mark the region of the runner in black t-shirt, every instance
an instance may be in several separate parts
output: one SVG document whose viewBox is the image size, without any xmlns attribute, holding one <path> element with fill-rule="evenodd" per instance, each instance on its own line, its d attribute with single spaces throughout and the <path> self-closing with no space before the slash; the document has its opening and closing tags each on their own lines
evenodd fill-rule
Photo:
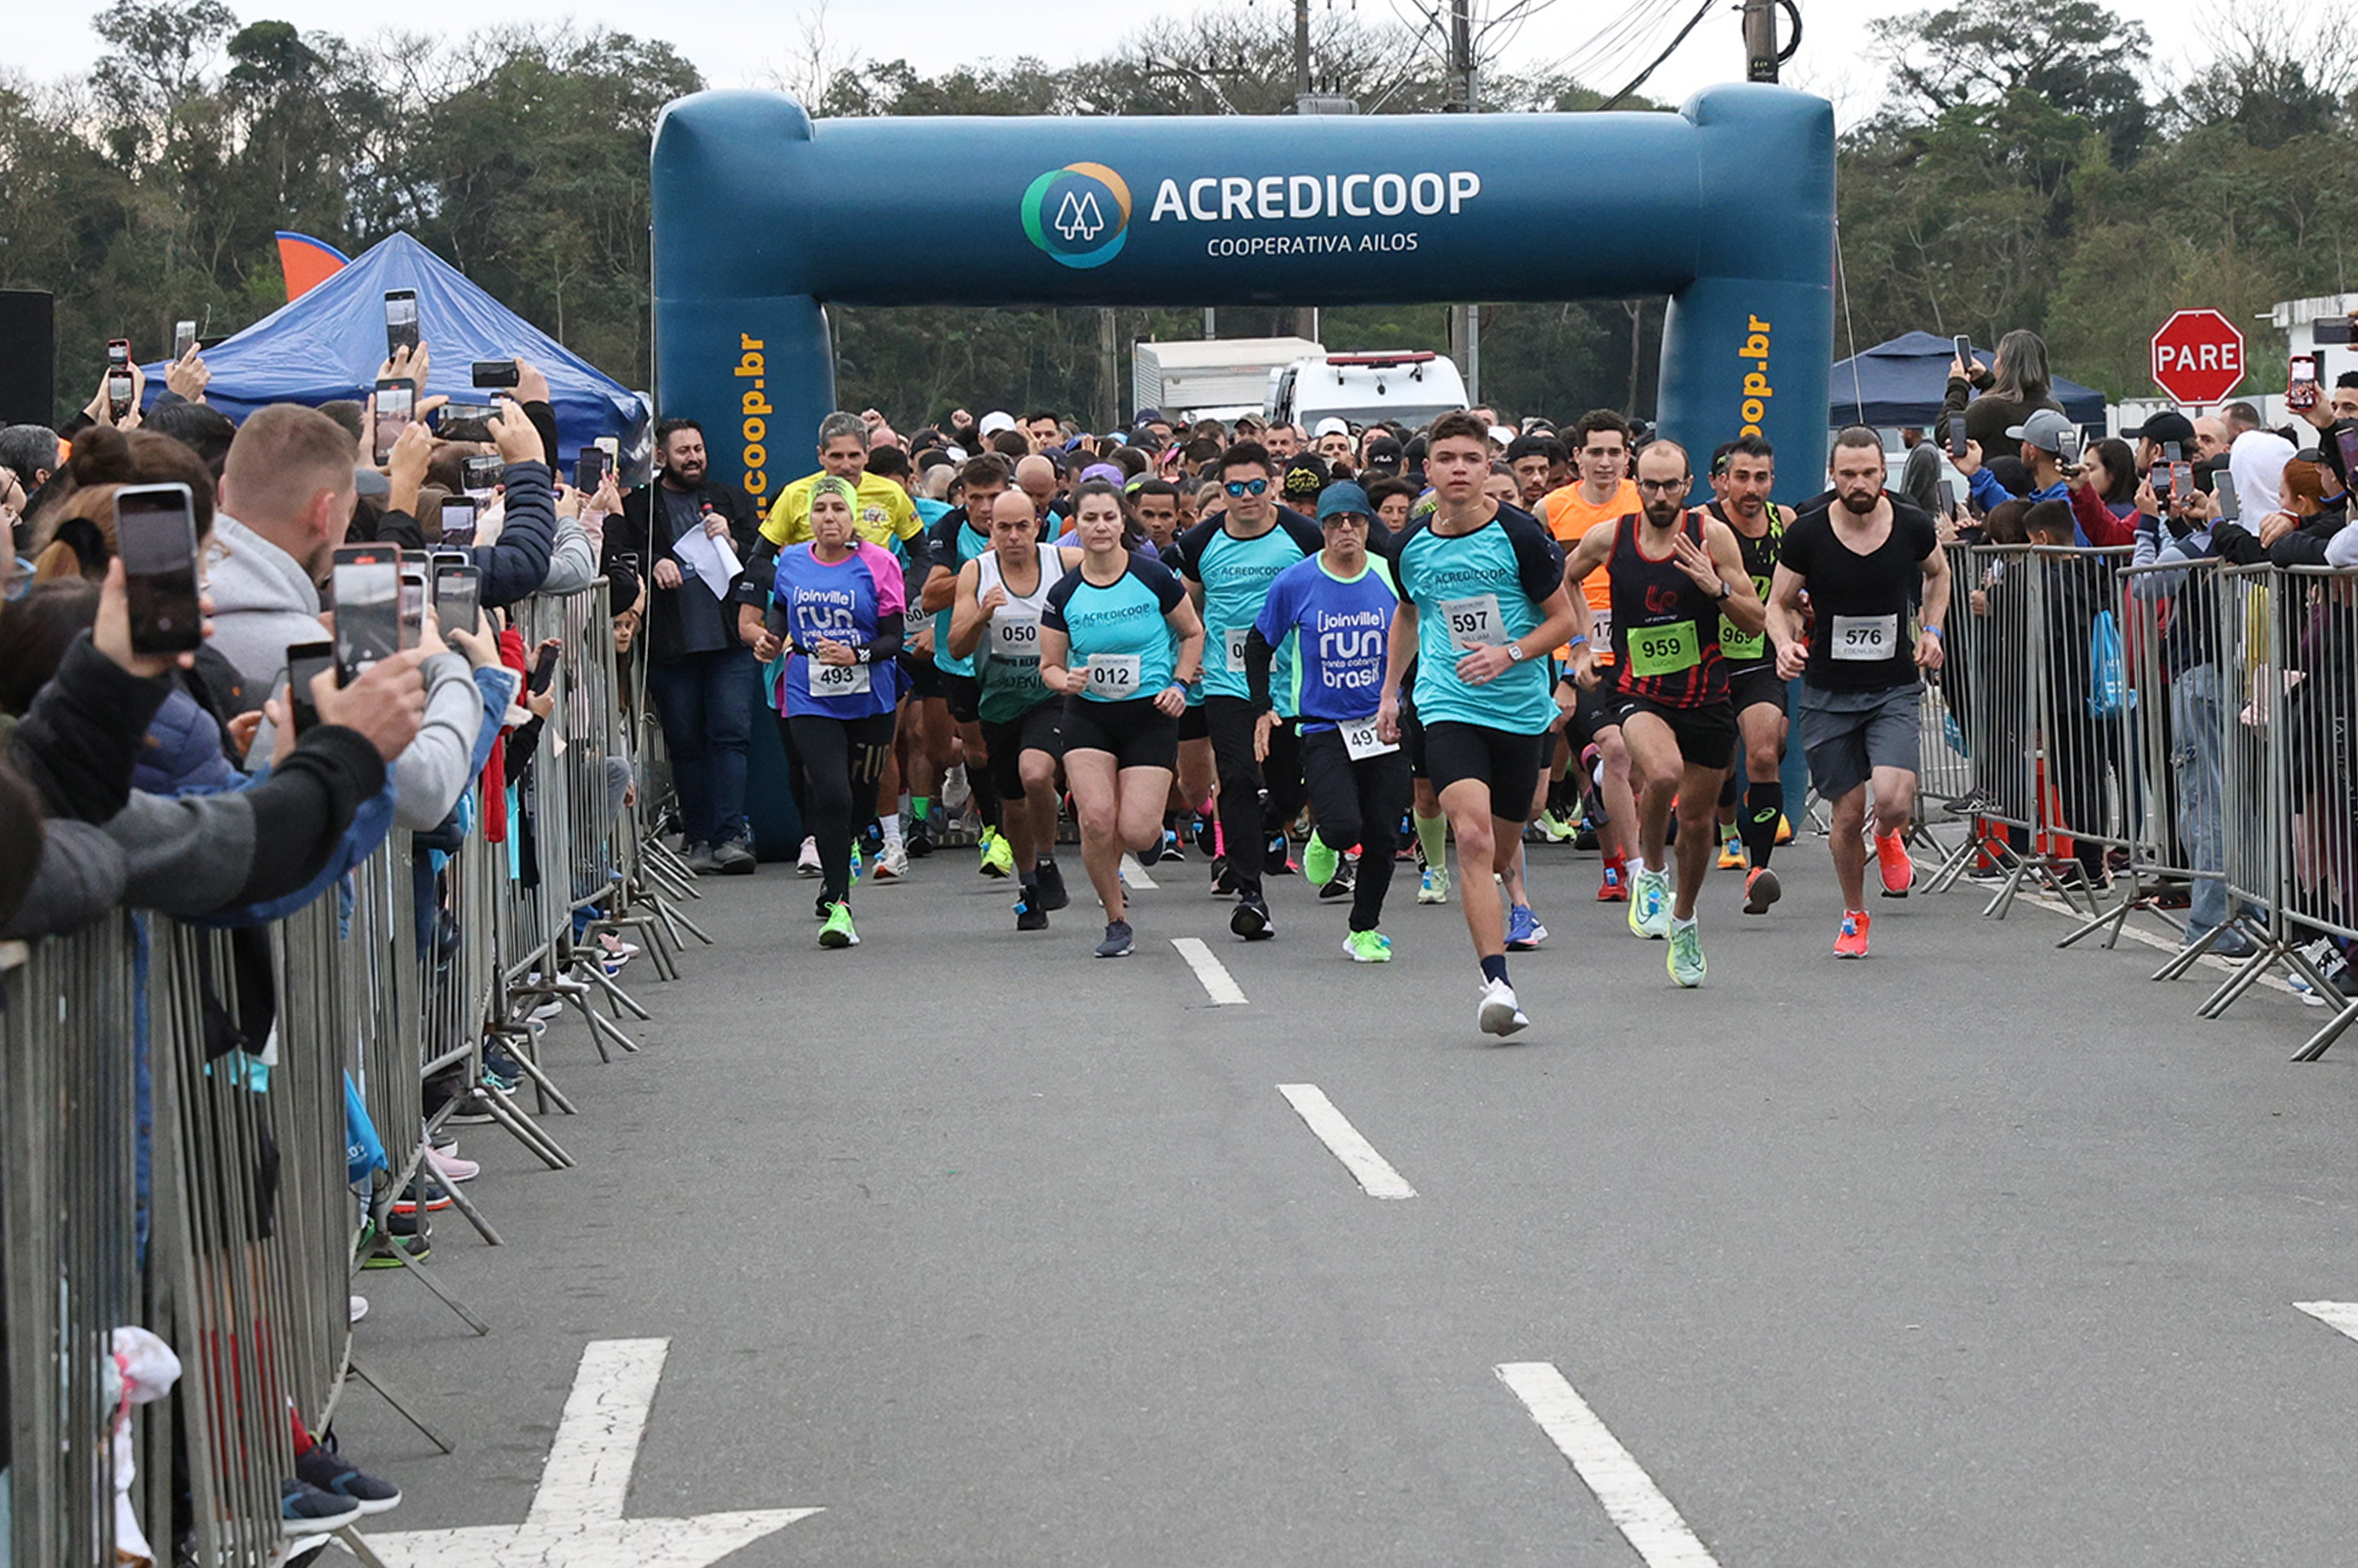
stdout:
<svg viewBox="0 0 2358 1568">
<path fill-rule="evenodd" d="M 1904 840 L 1914 802 L 1920 731 L 1919 666 L 1937 671 L 1942 663 L 1942 631 L 1952 583 L 1931 517 L 1884 492 L 1885 464 L 1878 435 L 1863 426 L 1840 432 L 1830 459 L 1835 503 L 1799 517 L 1785 534 L 1769 601 L 1768 626 L 1779 676 L 1804 677 L 1797 728 L 1817 793 L 1833 803 L 1831 847 L 1846 907 L 1835 955 L 1861 958 L 1867 953 L 1869 918 L 1864 909 L 1865 836 L 1871 784 L 1883 892 L 1904 898 L 1914 878 Z M 1921 578 L 1921 619 L 1909 641 L 1911 590 Z M 1804 642 L 1801 602 L 1805 591 L 1813 620 Z"/>
</svg>

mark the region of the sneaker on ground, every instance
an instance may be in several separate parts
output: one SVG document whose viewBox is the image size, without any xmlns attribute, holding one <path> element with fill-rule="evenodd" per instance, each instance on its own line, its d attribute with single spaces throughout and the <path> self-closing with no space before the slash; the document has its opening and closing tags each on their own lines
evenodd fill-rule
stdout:
<svg viewBox="0 0 2358 1568">
<path fill-rule="evenodd" d="M 1256 891 L 1239 897 L 1229 922 L 1231 932 L 1248 941 L 1265 940 L 1274 936 L 1273 925 L 1264 896 Z"/>
<path fill-rule="evenodd" d="M 927 826 L 920 820 L 910 825 L 904 842 L 907 856 L 912 859 L 925 859 L 932 853 L 935 846 Z"/>
<path fill-rule="evenodd" d="M 692 874 L 700 875 L 715 873 L 719 868 L 713 847 L 700 843 L 683 844 L 680 859 L 684 866 Z"/>
<path fill-rule="evenodd" d="M 355 1499 L 333 1496 L 292 1476 L 281 1481 L 281 1510 L 282 1534 L 287 1540 L 330 1534 L 359 1521 L 364 1511 Z"/>
<path fill-rule="evenodd" d="M 1898 833 L 1879 836 L 1876 841 L 1876 851 L 1882 881 L 1882 897 L 1905 898 L 1914 883 L 1914 866 L 1905 844 Z"/>
<path fill-rule="evenodd" d="M 1449 901 L 1450 880 L 1446 869 L 1429 865 L 1422 873 L 1416 902 L 1421 905 L 1445 905 Z"/>
<path fill-rule="evenodd" d="M 611 931 L 600 933 L 597 939 L 600 948 L 607 957 L 614 959 L 626 959 L 639 955 L 643 950 L 640 946 L 623 940 Z"/>
<path fill-rule="evenodd" d="M 1834 956 L 1844 958 L 1862 958 L 1868 956 L 1870 917 L 1864 911 L 1849 911 L 1844 914 L 1834 947 Z"/>
<path fill-rule="evenodd" d="M 823 869 L 815 837 L 805 837 L 798 853 L 795 869 L 798 875 L 805 878 L 817 878 L 823 874 Z"/>
<path fill-rule="evenodd" d="M 871 875 L 872 880 L 878 882 L 898 881 L 905 878 L 908 871 L 908 858 L 904 843 L 887 846 L 875 863 Z"/>
<path fill-rule="evenodd" d="M 1632 934 L 1646 939 L 1662 939 L 1667 937 L 1670 919 L 1668 881 L 1666 873 L 1650 869 L 1639 872 L 1634 877 L 1627 924 Z"/>
<path fill-rule="evenodd" d="M 1049 928 L 1048 910 L 1027 891 L 1027 895 L 1020 900 L 1012 906 L 1016 916 L 1015 926 L 1018 931 L 1043 931 Z"/>
<path fill-rule="evenodd" d="M 413 1215 L 419 1210 L 419 1185 L 414 1181 L 391 1206 L 391 1211 L 397 1215 Z M 440 1212 L 452 1206 L 454 1201 L 448 1192 L 438 1186 L 432 1196 L 425 1201 L 423 1207 L 428 1212 Z"/>
<path fill-rule="evenodd" d="M 1095 949 L 1095 956 L 1101 958 L 1109 958 L 1126 956 L 1132 950 L 1132 929 L 1128 922 L 1115 921 L 1108 924 L 1103 939 Z"/>
<path fill-rule="evenodd" d="M 1184 840 L 1174 828 L 1166 828 L 1164 832 L 1161 859 L 1177 861 L 1185 860 Z"/>
<path fill-rule="evenodd" d="M 311 1448 L 296 1459 L 296 1472 L 297 1480 L 332 1498 L 347 1499 L 358 1505 L 363 1515 L 378 1515 L 397 1507 L 403 1499 L 398 1487 L 368 1475 L 341 1457 L 331 1437 L 315 1442 Z"/>
<path fill-rule="evenodd" d="M 2209 956 L 2229 962 L 2243 962 L 2255 957 L 2258 951 L 2257 944 L 2241 930 L 2231 928 L 2221 932 L 2207 950 Z"/>
<path fill-rule="evenodd" d="M 1706 967 L 1700 942 L 1699 925 L 1692 920 L 1682 925 L 1673 921 L 1670 931 L 1667 967 L 1671 979 L 1682 988 L 1693 989 L 1701 985 L 1705 978 Z"/>
<path fill-rule="evenodd" d="M 838 902 L 833 905 L 818 937 L 819 946 L 832 950 L 843 949 L 859 945 L 860 939 L 854 928 L 848 903 Z"/>
<path fill-rule="evenodd" d="M 1301 864 L 1304 879 L 1314 886 L 1322 887 L 1333 880 L 1340 867 L 1340 856 L 1336 850 L 1327 846 L 1314 832 L 1303 848 Z"/>
<path fill-rule="evenodd" d="M 1529 1019 L 1520 1007 L 1513 990 L 1505 980 L 1489 979 L 1485 982 L 1477 1013 L 1477 1025 L 1480 1032 L 1504 1038 L 1528 1026 Z"/>
<path fill-rule="evenodd" d="M 1543 811 L 1530 827 L 1541 842 L 1555 844 L 1566 843 L 1575 836 L 1576 828 L 1553 811 Z"/>
<path fill-rule="evenodd" d="M 1290 840 L 1282 829 L 1271 836 L 1265 848 L 1263 871 L 1265 875 L 1280 876 L 1292 874 L 1297 868 L 1292 857 Z"/>
<path fill-rule="evenodd" d="M 1746 881 L 1746 894 L 1743 912 L 1748 914 L 1764 914 L 1781 896 L 1781 884 L 1772 869 L 1764 866 L 1750 871 Z"/>
<path fill-rule="evenodd" d="M 944 807 L 952 814 L 962 812 L 971 797 L 971 787 L 966 765 L 962 762 L 948 770 L 944 782 L 944 789 L 941 798 Z"/>
<path fill-rule="evenodd" d="M 356 1325 L 365 1319 L 370 1310 L 370 1304 L 366 1297 L 355 1293 L 349 1296 L 348 1314 L 348 1324 Z"/>
<path fill-rule="evenodd" d="M 1053 913 L 1069 906 L 1069 896 L 1065 881 L 1056 862 L 1053 859 L 1037 861 L 1035 868 L 1035 883 L 1040 906 L 1044 912 Z"/>
<path fill-rule="evenodd" d="M 1360 963 L 1379 963 L 1390 961 L 1391 945 L 1389 938 L 1373 930 L 1349 932 L 1343 944 L 1343 950 L 1353 961 Z"/>
<path fill-rule="evenodd" d="M 1505 946 L 1510 951 L 1533 951 L 1544 938 L 1545 933 L 1529 905 L 1514 904 L 1510 906 Z"/>
<path fill-rule="evenodd" d="M 1621 863 L 1608 861 L 1603 868 L 1602 878 L 1595 900 L 1600 903 L 1628 902 L 1629 894 L 1626 867 Z"/>
<path fill-rule="evenodd" d="M 457 1157 L 454 1143 L 451 1153 L 445 1154 L 438 1149 L 429 1149 L 426 1158 L 442 1180 L 451 1183 L 463 1183 L 471 1181 L 480 1174 L 481 1167 L 477 1162 Z"/>
<path fill-rule="evenodd" d="M 752 875 L 757 869 L 757 860 L 752 849 L 743 840 L 732 838 L 717 844 L 712 851 L 716 870 L 722 875 Z"/>
</svg>

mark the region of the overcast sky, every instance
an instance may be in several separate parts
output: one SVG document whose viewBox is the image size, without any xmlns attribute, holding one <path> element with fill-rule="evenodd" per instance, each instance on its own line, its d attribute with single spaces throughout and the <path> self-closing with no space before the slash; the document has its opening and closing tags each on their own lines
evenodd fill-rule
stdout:
<svg viewBox="0 0 2358 1568">
<path fill-rule="evenodd" d="M 828 0 L 824 28 L 833 54 L 903 59 L 929 75 L 973 57 L 1009 58 L 1030 53 L 1055 65 L 1100 52 L 1152 19 L 1200 9 L 1283 6 L 1286 0 L 1027 0 L 1000 8 L 964 0 Z M 602 0 L 471 0 L 458 11 L 438 7 L 431 17 L 373 7 L 357 14 L 417 27 L 549 21 L 566 17 L 669 39 L 717 86 L 752 86 L 801 78 L 805 30 L 816 0 L 659 7 Z M 1532 13 L 1505 44 L 1503 66 L 1520 72 L 1561 64 L 1602 91 L 1618 89 L 1663 47 L 1693 11 L 1683 0 L 1531 0 Z M 1800 0 L 1806 31 L 1786 80 L 1834 99 L 1845 123 L 1870 109 L 1881 91 L 1880 72 L 1866 63 L 1867 23 L 1910 8 L 1887 0 Z M 10 27 L 10 65 L 38 79 L 87 69 L 101 50 L 81 7 L 26 5 Z M 1676 103 L 1711 82 L 1742 79 L 1744 65 L 1737 19 L 1730 9 L 1709 16 L 1648 84 L 1650 94 Z M 343 0 L 228 0 L 241 20 L 283 19 L 303 29 L 358 31 L 355 8 Z M 2139 17 L 2158 38 L 2193 40 L 2204 14 L 2217 11 L 2223 0 L 2120 0 L 2115 9 Z M 1370 22 L 1415 16 L 1414 0 L 1311 0 L 1314 7 L 1351 6 Z M 1599 33 L 1630 15 L 1660 19 L 1619 51 L 1598 58 Z M 1503 16 L 1516 0 L 1474 0 L 1477 16 Z M 2159 50 L 2166 75 L 2183 61 L 2188 49 L 2172 43 Z M 2349 0 L 2293 0 L 2272 8 L 2297 10 Z"/>
</svg>

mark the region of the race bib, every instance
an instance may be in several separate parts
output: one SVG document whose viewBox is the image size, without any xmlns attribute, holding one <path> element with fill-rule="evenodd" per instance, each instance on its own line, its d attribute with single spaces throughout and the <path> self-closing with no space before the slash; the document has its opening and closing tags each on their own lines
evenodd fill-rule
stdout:
<svg viewBox="0 0 2358 1568">
<path fill-rule="evenodd" d="M 1839 661 L 1871 662 L 1887 661 L 1895 656 L 1898 638 L 1898 615 L 1877 616 L 1832 616 L 1829 647 L 1830 658 Z"/>
<path fill-rule="evenodd" d="M 1589 634 L 1591 643 L 1601 656 L 1610 657 L 1613 623 L 1612 612 L 1609 608 L 1596 608 L 1592 610 L 1593 626 Z"/>
<path fill-rule="evenodd" d="M 806 657 L 804 662 L 806 675 L 806 689 L 814 697 L 848 696 L 869 693 L 872 689 L 871 666 L 862 664 L 837 665 L 824 663 L 814 657 Z"/>
<path fill-rule="evenodd" d="M 1246 649 L 1252 627 L 1249 626 L 1229 628 L 1224 633 L 1225 669 L 1229 673 L 1241 675 L 1247 672 Z"/>
<path fill-rule="evenodd" d="M 1507 642 L 1498 598 L 1493 593 L 1440 601 L 1439 608 L 1453 647 L 1466 652 L 1479 647 L 1502 645 Z"/>
<path fill-rule="evenodd" d="M 1379 739 L 1376 719 L 1370 718 L 1363 721 L 1337 725 L 1348 757 L 1355 762 L 1399 751 L 1398 742 L 1385 742 Z"/>
<path fill-rule="evenodd" d="M 920 608 L 911 608 L 904 611 L 903 623 L 904 640 L 914 643 L 920 633 L 933 625 L 935 617 Z"/>
<path fill-rule="evenodd" d="M 1641 677 L 1665 676 L 1695 666 L 1701 659 L 1697 623 L 1691 620 L 1659 625 L 1632 628 L 1626 633 L 1630 671 Z"/>
<path fill-rule="evenodd" d="M 1003 612 L 993 615 L 990 631 L 990 653 L 995 659 L 1013 661 L 1036 661 L 1039 654 L 1040 621 L 1036 615 L 1009 614 Z"/>
<path fill-rule="evenodd" d="M 1720 623 L 1718 641 L 1724 655 L 1732 660 L 1748 660 L 1764 657 L 1766 650 L 1766 633 L 1745 633 L 1723 615 Z"/>
<path fill-rule="evenodd" d="M 1093 654 L 1088 658 L 1085 690 L 1089 697 L 1101 700 L 1128 700 L 1141 696 L 1141 654 Z"/>
</svg>

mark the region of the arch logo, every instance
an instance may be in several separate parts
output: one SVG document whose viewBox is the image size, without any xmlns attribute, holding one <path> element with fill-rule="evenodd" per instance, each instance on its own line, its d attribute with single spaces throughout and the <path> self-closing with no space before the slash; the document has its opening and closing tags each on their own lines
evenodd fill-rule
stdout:
<svg viewBox="0 0 2358 1568">
<path fill-rule="evenodd" d="M 1044 173 L 1032 182 L 1021 201 L 1022 224 L 1033 243 L 1058 263 L 1076 269 L 1095 268 L 1113 259 L 1123 248 L 1131 214 L 1131 196 L 1126 182 L 1113 169 L 1098 163 L 1079 162 Z"/>
</svg>

